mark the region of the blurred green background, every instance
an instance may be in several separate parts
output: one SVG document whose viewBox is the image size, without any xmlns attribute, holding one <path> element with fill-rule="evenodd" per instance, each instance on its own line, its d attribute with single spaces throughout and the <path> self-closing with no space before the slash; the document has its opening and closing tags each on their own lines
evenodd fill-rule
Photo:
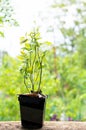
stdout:
<svg viewBox="0 0 86 130">
<path fill-rule="evenodd" d="M 70 1 L 66 0 L 64 1 L 52 0 L 51 6 L 49 6 L 50 12 L 48 11 L 46 17 L 44 16 L 43 12 L 41 12 L 40 19 L 42 19 L 41 24 L 41 25 L 45 25 L 46 21 L 48 21 L 51 16 L 50 14 L 52 14 L 52 19 L 48 25 L 46 24 L 45 29 L 46 27 L 45 35 L 49 35 L 49 37 L 52 32 L 53 36 L 53 42 L 51 41 L 51 37 L 47 38 L 52 42 L 51 48 L 47 54 L 46 59 L 47 63 L 44 69 L 43 73 L 42 82 L 41 86 L 44 94 L 48 95 L 47 101 L 46 105 L 45 120 L 65 120 L 82 121 L 86 121 L 86 16 L 85 18 L 86 12 L 86 2 L 81 0 L 77 1 L 78 0 L 72 0 Z M 20 61 L 18 61 L 17 57 L 13 57 L 9 55 L 9 53 L 0 49 L 0 121 L 9 120 L 20 120 L 19 106 L 17 96 L 18 98 L 18 94 L 27 92 L 23 82 L 23 78 L 19 71 Z M 13 13 L 11 9 L 7 14 L 7 12 L 3 7 L 4 4 L 6 4 L 6 0 L 1 0 L 0 3 L 2 6 L 0 6 L 0 10 L 2 14 L 0 12 L 0 38 L 4 37 L 5 32 L 1 29 L 5 24 L 5 23 L 10 25 L 11 26 L 18 26 L 18 24 L 15 19 L 11 18 Z M 59 42 L 58 39 L 58 28 L 64 39 L 63 40 Z M 8 6 L 10 4 L 9 0 L 6 6 L 8 10 L 12 8 Z M 73 24 L 71 26 L 70 18 L 71 16 Z M 52 20 L 54 20 L 55 24 L 53 23 L 52 25 Z"/>
</svg>

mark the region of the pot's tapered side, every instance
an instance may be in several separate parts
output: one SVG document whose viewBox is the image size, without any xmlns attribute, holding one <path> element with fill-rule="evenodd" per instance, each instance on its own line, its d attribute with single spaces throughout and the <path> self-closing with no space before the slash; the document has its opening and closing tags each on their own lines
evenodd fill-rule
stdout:
<svg viewBox="0 0 86 130">
<path fill-rule="evenodd" d="M 36 129 L 41 128 L 43 125 L 44 114 L 45 108 L 45 102 L 46 98 L 44 97 L 40 97 L 25 95 L 19 95 L 18 100 L 19 100 L 20 108 L 21 122 L 22 126 L 25 128 Z"/>
</svg>

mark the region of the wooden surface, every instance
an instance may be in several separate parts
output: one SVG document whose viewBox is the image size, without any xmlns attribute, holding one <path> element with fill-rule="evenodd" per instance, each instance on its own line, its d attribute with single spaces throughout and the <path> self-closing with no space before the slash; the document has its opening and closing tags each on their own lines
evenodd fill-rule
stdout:
<svg viewBox="0 0 86 130">
<path fill-rule="evenodd" d="M 39 130 L 86 130 L 86 122 L 71 122 L 73 121 L 65 122 L 67 121 L 63 122 L 57 121 L 58 122 L 52 121 L 47 121 L 45 122 L 44 123 L 44 124 L 42 128 Z M 8 121 L 2 122 L 1 120 L 0 125 L 0 130 L 26 130 L 28 129 L 24 129 L 21 127 L 21 123 L 18 121 L 13 121 L 9 122 L 11 121 L 6 122 Z"/>
</svg>

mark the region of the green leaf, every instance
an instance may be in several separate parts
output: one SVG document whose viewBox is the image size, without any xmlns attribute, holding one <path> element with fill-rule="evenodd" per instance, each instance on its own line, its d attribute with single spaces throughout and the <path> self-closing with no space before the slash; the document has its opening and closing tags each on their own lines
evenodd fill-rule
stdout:
<svg viewBox="0 0 86 130">
<path fill-rule="evenodd" d="M 20 55 L 16 57 L 20 60 L 24 60 L 24 57 Z"/>
<path fill-rule="evenodd" d="M 0 31 L 0 37 L 4 37 L 4 33 Z"/>
<path fill-rule="evenodd" d="M 0 17 L 0 24 L 3 24 L 3 19 L 2 21 L 3 17 Z"/>
<path fill-rule="evenodd" d="M 26 42 L 27 41 L 29 40 L 24 37 L 20 37 L 20 42 L 21 44 Z"/>
<path fill-rule="evenodd" d="M 29 43 L 25 43 L 25 47 L 28 49 L 30 49 L 30 44 Z"/>
<path fill-rule="evenodd" d="M 82 94 L 80 97 L 81 101 L 82 100 L 84 99 L 85 101 L 86 97 L 86 94 Z"/>
<path fill-rule="evenodd" d="M 27 72 L 31 74 L 33 73 L 33 71 L 32 67 L 28 67 L 30 68 L 27 68 Z"/>
<path fill-rule="evenodd" d="M 52 42 L 46 41 L 45 44 L 50 45 L 52 44 Z"/>
</svg>

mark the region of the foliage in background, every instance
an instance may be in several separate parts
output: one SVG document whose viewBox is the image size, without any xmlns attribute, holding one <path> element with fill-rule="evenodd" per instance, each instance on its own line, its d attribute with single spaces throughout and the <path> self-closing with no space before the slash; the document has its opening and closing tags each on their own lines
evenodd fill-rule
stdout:
<svg viewBox="0 0 86 130">
<path fill-rule="evenodd" d="M 43 10 L 43 12 L 40 12 L 39 18 L 42 19 L 39 21 L 41 21 L 39 26 L 42 27 L 43 27 L 45 33 L 47 37 L 53 41 L 53 47 L 55 47 L 56 54 L 61 56 L 70 55 L 78 51 L 81 64 L 84 67 L 86 67 L 86 33 L 86 16 L 85 18 L 86 10 L 86 2 L 81 0 L 78 0 L 78 3 L 77 0 L 69 0 L 71 1 L 66 0 L 62 1 L 63 0 L 57 1 L 59 0 L 50 0 L 52 1 L 49 8 L 45 10 L 46 12 L 46 16 Z"/>
<path fill-rule="evenodd" d="M 3 26 L 4 28 L 5 24 L 7 24 L 11 26 L 17 26 L 18 25 L 18 21 L 17 23 L 16 19 L 14 19 L 14 12 L 13 8 L 11 4 L 11 1 L 9 0 L 1 0 L 0 3 L 0 36 L 3 37 L 4 37 Z"/>
<path fill-rule="evenodd" d="M 86 11 L 85 4 L 86 6 L 86 2 L 84 0 L 83 2 L 79 0 L 80 1 L 73 0 L 69 1 L 67 0 L 62 1 L 54 0 L 48 14 L 46 11 L 46 17 L 41 14 L 42 20 L 42 22 L 41 27 L 45 25 L 45 29 L 47 29 L 45 35 L 45 36 L 49 36 L 49 42 L 51 38 L 51 33 L 53 36 L 53 43 L 51 46 L 51 50 L 47 55 L 46 59 L 47 61 L 47 65 L 45 66 L 45 70 L 43 73 L 43 78 L 41 86 L 43 89 L 43 93 L 47 94 L 48 96 L 46 107 L 46 113 L 45 120 L 86 120 L 86 28 L 85 30 L 86 25 L 85 23 L 86 19 L 85 15 Z M 17 99 L 17 94 L 22 92 L 26 92 L 28 91 L 24 89 L 23 78 L 20 74 L 18 70 L 18 69 L 20 65 L 19 61 L 18 61 L 7 55 L 4 55 L 2 62 L 2 66 L 0 66 L 0 120 L 19 120 L 19 111 Z M 58 31 L 59 29 L 59 33 L 63 35 L 63 40 L 59 41 L 58 38 Z M 70 19 L 70 18 L 72 18 L 72 25 Z"/>
<path fill-rule="evenodd" d="M 41 85 L 43 92 L 44 93 L 48 95 L 48 97 L 46 107 L 46 113 L 45 120 L 51 120 L 54 114 L 57 117 L 53 120 L 58 120 L 63 119 L 62 115 L 65 114 L 65 116 L 64 120 L 72 119 L 73 120 L 85 120 L 86 118 L 86 111 L 85 113 L 86 105 L 86 101 L 85 103 L 86 95 L 86 70 L 80 66 L 79 60 L 78 57 L 79 57 L 78 53 L 76 53 L 72 56 L 71 57 L 67 56 L 63 58 L 61 57 L 57 57 L 56 64 L 57 62 L 58 69 L 58 73 L 57 78 L 54 71 L 54 59 L 52 56 L 52 52 L 53 51 L 49 52 L 46 59 L 48 64 L 47 65 L 45 68 L 45 70 L 43 73 L 43 80 Z M 19 61 L 16 60 L 18 59 L 14 59 L 6 54 L 3 58 L 3 64 L 0 68 L 0 105 L 1 103 L 0 112 L 0 120 L 19 120 L 19 110 L 17 98 L 17 94 L 21 93 L 22 92 L 27 92 L 27 89 L 24 88 L 23 77 L 24 76 L 21 76 L 18 69 L 20 65 Z M 51 56 L 51 61 L 50 59 Z M 16 116 L 15 114 L 16 112 Z"/>
<path fill-rule="evenodd" d="M 68 55 L 64 57 L 57 56 L 57 58 L 56 59 L 52 58 L 52 61 L 49 60 L 50 58 L 48 59 L 49 61 L 48 62 L 50 66 L 49 67 L 50 75 L 54 75 L 53 76 L 54 87 L 52 84 L 51 88 L 52 86 L 51 92 L 55 92 L 53 93 L 51 93 L 50 100 L 51 101 L 52 99 L 52 102 L 53 105 L 49 107 L 53 109 L 49 109 L 52 110 L 52 113 L 57 115 L 57 117 L 61 118 L 61 114 L 64 113 L 66 116 L 65 120 L 67 120 L 71 118 L 73 120 L 85 120 L 86 118 L 85 114 L 86 102 L 85 103 L 86 95 L 86 72 L 85 68 L 81 67 L 80 61 L 79 58 L 79 54 L 77 53 L 72 54 L 74 55 L 68 56 Z M 55 63 L 57 66 L 56 72 L 55 69 Z M 51 52 L 50 57 L 52 57 L 53 54 Z M 53 110 L 54 108 L 55 110 L 54 112 Z M 49 104 L 50 106 L 51 104 L 51 103 Z M 50 90 L 49 93 L 50 95 Z M 55 100 L 55 104 L 54 102 Z"/>
<path fill-rule="evenodd" d="M 58 87 L 57 95 L 57 99 L 59 94 L 59 96 L 60 102 L 63 107 L 62 108 L 63 114 L 64 114 L 68 117 L 74 120 L 81 120 L 82 118 L 82 111 L 86 111 L 85 110 L 82 104 L 85 103 L 86 94 L 86 88 L 85 90 L 86 82 L 86 35 L 86 20 L 85 16 L 86 10 L 86 2 L 79 0 L 77 3 L 77 0 L 70 1 L 66 0 L 63 1 L 53 0 L 50 6 L 50 8 L 46 9 L 46 16 L 44 12 L 39 13 L 39 17 L 41 20 L 40 28 L 41 27 L 43 26 L 46 36 L 53 41 L 52 50 L 52 52 L 50 56 L 51 58 L 52 56 L 51 61 L 49 59 L 50 64 L 53 64 L 49 67 L 50 69 L 50 73 L 56 78 L 55 83 L 57 83 L 57 89 Z M 77 102 L 79 102 L 78 104 L 77 106 Z"/>
</svg>

